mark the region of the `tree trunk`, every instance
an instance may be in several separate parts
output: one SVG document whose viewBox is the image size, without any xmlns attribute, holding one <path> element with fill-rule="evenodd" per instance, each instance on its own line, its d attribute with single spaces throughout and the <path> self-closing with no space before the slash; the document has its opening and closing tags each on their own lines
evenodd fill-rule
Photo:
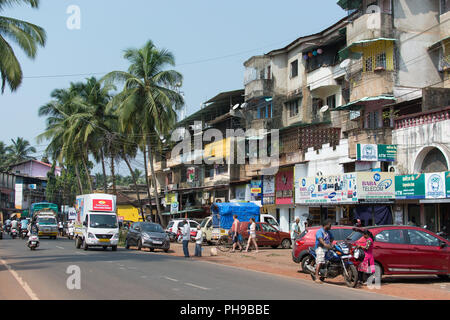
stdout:
<svg viewBox="0 0 450 320">
<path fill-rule="evenodd" d="M 103 185 L 104 191 L 106 194 L 108 190 L 107 183 L 106 169 L 105 166 L 104 155 L 103 148 L 101 148 L 101 155 L 102 169 L 104 178 Z"/>
<path fill-rule="evenodd" d="M 150 164 L 151 175 L 154 188 L 154 192 L 157 210 L 157 214 L 159 219 L 159 222 L 162 226 L 163 222 L 160 207 L 159 200 L 157 184 L 155 173 L 154 174 L 153 157 L 151 147 L 151 142 L 150 137 L 147 138 L 148 150 L 148 156 Z"/>
<path fill-rule="evenodd" d="M 143 221 L 145 221 L 145 216 L 142 210 L 142 205 L 140 197 L 139 190 L 134 172 L 131 166 L 129 161 L 125 155 L 122 156 L 122 157 L 126 163 L 130 171 L 131 175 L 136 191 L 136 193 L 139 205 L 139 211 L 142 217 Z"/>
<path fill-rule="evenodd" d="M 91 194 L 93 189 L 92 187 L 92 183 L 89 171 L 87 167 L 87 160 L 86 160 L 84 151 L 83 151 L 81 156 L 82 158 L 83 166 L 86 173 L 88 184 L 89 190 Z"/>
<path fill-rule="evenodd" d="M 79 165 L 74 165 L 75 169 L 75 173 L 77 178 L 80 194 L 81 194 L 85 193 L 83 191 L 82 183 L 80 177 L 78 166 Z"/>
<path fill-rule="evenodd" d="M 147 155 L 146 146 L 144 145 L 143 149 L 144 161 L 145 175 L 145 179 L 147 187 L 147 194 L 149 203 L 150 211 L 151 216 L 152 216 L 151 203 L 151 197 L 150 186 L 148 170 L 147 163 Z"/>
<path fill-rule="evenodd" d="M 113 187 L 113 194 L 116 195 L 117 195 L 116 185 L 115 168 L 114 160 L 114 156 L 112 154 L 111 159 L 111 171 Z"/>
</svg>

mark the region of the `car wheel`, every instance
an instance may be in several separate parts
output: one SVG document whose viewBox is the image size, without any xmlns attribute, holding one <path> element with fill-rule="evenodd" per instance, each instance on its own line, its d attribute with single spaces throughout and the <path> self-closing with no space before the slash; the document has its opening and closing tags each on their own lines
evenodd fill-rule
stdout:
<svg viewBox="0 0 450 320">
<path fill-rule="evenodd" d="M 83 250 L 87 251 L 89 247 L 86 242 L 87 241 L 83 240 Z"/>
<path fill-rule="evenodd" d="M 449 279 L 449 275 L 442 274 L 440 275 L 436 275 L 442 280 L 448 281 Z"/>
<path fill-rule="evenodd" d="M 281 244 L 282 248 L 285 249 L 289 249 L 291 246 L 291 241 L 288 239 L 284 239 Z"/>
<path fill-rule="evenodd" d="M 137 249 L 140 250 L 142 249 L 142 243 L 141 239 L 139 239 L 138 244 L 138 245 Z"/>
</svg>

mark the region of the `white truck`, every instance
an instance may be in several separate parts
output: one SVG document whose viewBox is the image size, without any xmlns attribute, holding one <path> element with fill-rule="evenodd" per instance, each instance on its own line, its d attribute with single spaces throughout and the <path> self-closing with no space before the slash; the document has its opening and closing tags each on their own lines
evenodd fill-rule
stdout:
<svg viewBox="0 0 450 320">
<path fill-rule="evenodd" d="M 76 197 L 76 206 L 77 216 L 75 222 L 75 241 L 77 250 L 82 247 L 85 251 L 90 247 L 101 247 L 105 250 L 109 247 L 116 252 L 119 239 L 119 228 L 116 210 L 116 196 L 107 194 L 89 194 Z"/>
</svg>

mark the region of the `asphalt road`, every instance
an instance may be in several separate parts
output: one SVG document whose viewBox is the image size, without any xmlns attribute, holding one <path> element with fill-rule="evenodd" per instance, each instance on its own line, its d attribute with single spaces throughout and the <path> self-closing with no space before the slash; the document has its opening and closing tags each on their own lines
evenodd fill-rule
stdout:
<svg viewBox="0 0 450 320">
<path fill-rule="evenodd" d="M 324 284 L 316 284 L 311 281 L 299 280 L 256 272 L 180 257 L 167 256 L 162 252 L 154 252 L 127 250 L 119 248 L 116 252 L 93 249 L 86 251 L 75 248 L 74 241 L 62 238 L 57 240 L 41 239 L 41 246 L 34 252 L 25 247 L 25 240 L 18 239 L 12 240 L 7 234 L 0 243 L 0 299 L 85 299 L 92 300 L 117 299 L 226 300 L 274 300 L 337 299 L 393 299 L 390 297 L 354 289 Z M 66 273 L 69 266 L 78 266 L 81 274 L 81 289 L 68 290 L 67 283 L 70 274 Z"/>
</svg>

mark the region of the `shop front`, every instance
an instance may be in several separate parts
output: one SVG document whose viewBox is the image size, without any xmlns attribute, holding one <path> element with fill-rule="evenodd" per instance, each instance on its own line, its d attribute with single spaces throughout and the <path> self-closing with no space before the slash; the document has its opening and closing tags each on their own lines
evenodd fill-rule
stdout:
<svg viewBox="0 0 450 320">
<path fill-rule="evenodd" d="M 294 188 L 294 167 L 289 167 L 287 168 L 283 168 L 279 170 L 275 177 L 275 193 L 276 215 L 279 224 L 282 231 L 286 232 L 290 232 L 291 225 L 295 218 Z"/>
</svg>

